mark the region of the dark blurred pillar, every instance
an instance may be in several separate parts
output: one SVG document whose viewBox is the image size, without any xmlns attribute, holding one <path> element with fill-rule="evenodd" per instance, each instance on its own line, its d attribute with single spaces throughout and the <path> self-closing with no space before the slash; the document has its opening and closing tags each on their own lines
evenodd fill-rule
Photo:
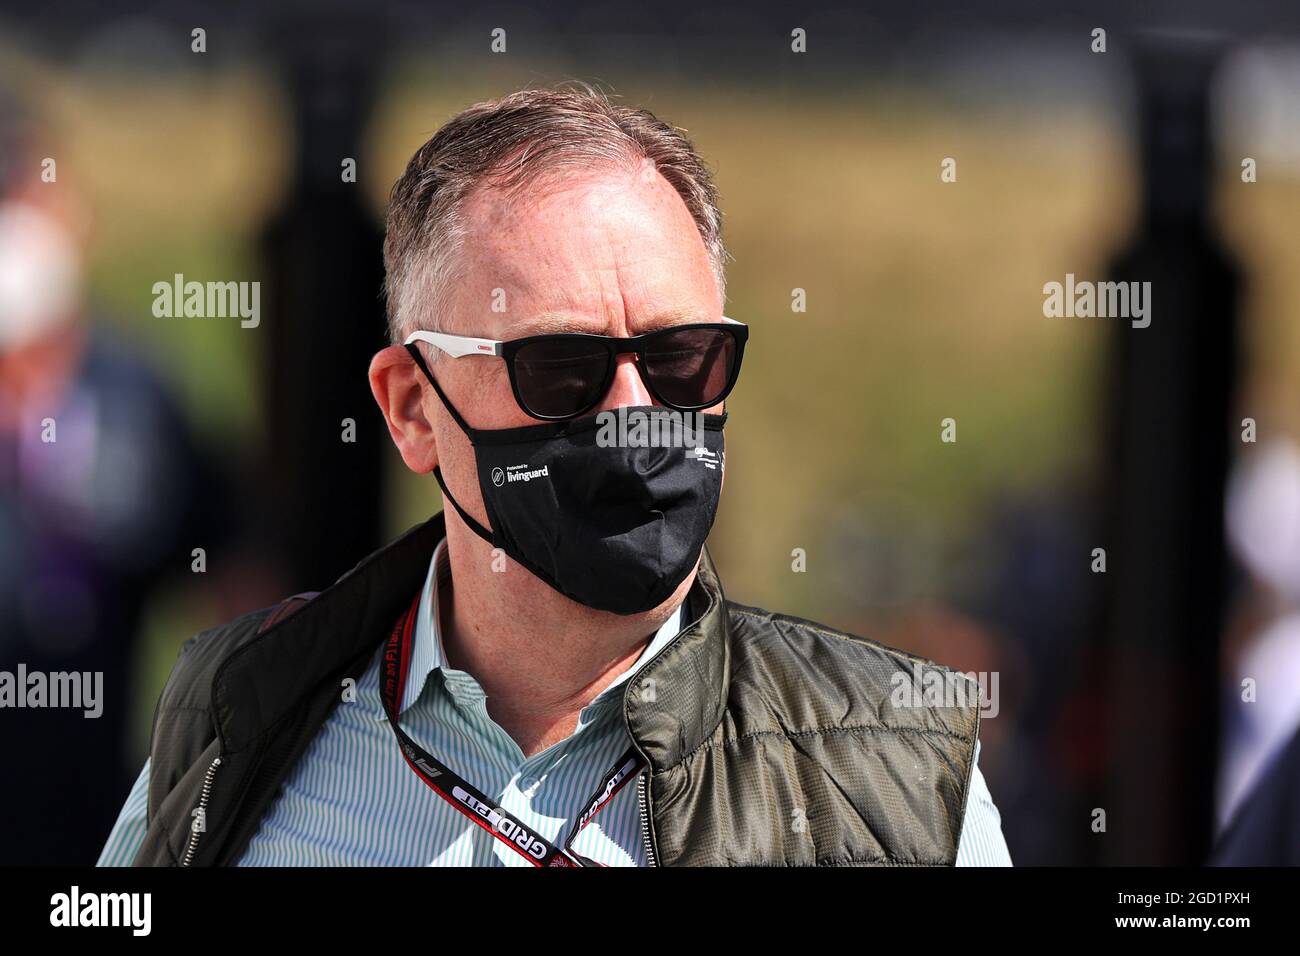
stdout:
<svg viewBox="0 0 1300 956">
<path fill-rule="evenodd" d="M 1152 322 L 1146 329 L 1132 328 L 1127 321 L 1115 323 L 1107 484 L 1112 504 L 1101 542 L 1107 550 L 1104 695 L 1109 753 L 1096 804 L 1107 811 L 1107 833 L 1092 838 L 1096 862 L 1107 864 L 1199 864 L 1211 843 L 1218 725 L 1218 646 L 1225 601 L 1223 498 L 1232 437 L 1238 432 L 1230 417 L 1236 375 L 1239 281 L 1235 268 L 1218 245 L 1211 218 L 1213 167 L 1207 99 L 1219 50 L 1209 44 L 1168 43 L 1140 50 L 1137 66 L 1142 178 L 1142 214 L 1135 243 L 1113 265 L 1111 279 L 1152 282 Z"/>
<path fill-rule="evenodd" d="M 372 101 L 377 53 L 384 47 L 375 26 L 359 14 L 316 16 L 300 11 L 270 33 L 294 113 L 297 153 L 292 184 L 263 238 L 270 363 L 266 370 L 271 407 L 268 435 L 272 511 L 268 518 L 285 560 L 291 588 L 321 590 L 381 543 L 382 448 L 387 440 L 365 376 L 371 354 L 386 344 L 382 298 L 382 231 L 364 204 L 361 184 L 341 181 L 343 158 L 362 160 L 362 137 Z M 356 421 L 356 443 L 342 441 L 344 418 Z"/>
</svg>

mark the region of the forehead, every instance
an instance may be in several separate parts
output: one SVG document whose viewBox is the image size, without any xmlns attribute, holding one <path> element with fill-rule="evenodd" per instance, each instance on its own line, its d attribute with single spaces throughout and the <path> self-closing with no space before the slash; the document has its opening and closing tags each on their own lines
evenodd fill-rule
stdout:
<svg viewBox="0 0 1300 956">
<path fill-rule="evenodd" d="M 711 262 L 692 216 L 676 190 L 654 167 L 642 164 L 545 174 L 540 181 L 509 190 L 486 185 L 471 194 L 462 210 L 464 233 L 455 283 L 448 297 L 450 330 L 505 339 L 562 330 L 627 335 L 668 324 L 718 320 L 722 306 Z"/>
<path fill-rule="evenodd" d="M 549 311 L 521 316 L 518 323 L 508 323 L 512 336 L 573 332 L 608 334 L 633 334 L 670 325 L 698 322 L 716 322 L 720 316 L 694 306 L 686 305 L 654 310 L 646 310 L 629 317 L 627 333 L 609 332 L 605 320 L 575 311 Z"/>
</svg>

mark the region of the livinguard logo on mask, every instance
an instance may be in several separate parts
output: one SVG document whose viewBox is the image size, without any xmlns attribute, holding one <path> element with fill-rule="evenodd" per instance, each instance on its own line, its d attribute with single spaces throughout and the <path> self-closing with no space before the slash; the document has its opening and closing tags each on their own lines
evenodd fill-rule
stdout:
<svg viewBox="0 0 1300 956">
<path fill-rule="evenodd" d="M 597 417 L 599 428 L 596 439 L 597 447 L 666 448 L 697 448 L 704 445 L 704 414 L 699 412 L 685 413 L 666 408 L 641 409 L 624 406 L 614 410 L 600 412 Z"/>
<path fill-rule="evenodd" d="M 504 482 L 501 478 L 501 470 L 497 468 L 493 469 L 492 475 L 493 483 L 499 487 L 504 483 L 525 482 L 540 478 L 549 478 L 549 466 L 544 466 L 531 470 L 527 464 L 507 465 L 504 474 Z"/>
</svg>

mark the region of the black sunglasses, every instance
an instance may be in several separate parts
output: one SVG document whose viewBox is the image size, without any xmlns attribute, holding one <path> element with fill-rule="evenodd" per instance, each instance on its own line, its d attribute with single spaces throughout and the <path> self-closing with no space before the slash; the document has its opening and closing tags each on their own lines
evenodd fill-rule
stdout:
<svg viewBox="0 0 1300 956">
<path fill-rule="evenodd" d="M 653 398 L 664 406 L 685 413 L 715 406 L 729 394 L 737 380 L 749 327 L 724 317 L 723 322 L 674 325 L 628 338 L 579 333 L 555 333 L 501 341 L 423 331 L 412 332 L 404 344 L 420 362 L 414 342 L 425 341 L 453 357 L 492 355 L 504 358 L 516 402 L 529 416 L 546 421 L 561 421 L 579 417 L 597 407 L 612 385 L 619 354 L 634 353 L 640 376 Z"/>
</svg>

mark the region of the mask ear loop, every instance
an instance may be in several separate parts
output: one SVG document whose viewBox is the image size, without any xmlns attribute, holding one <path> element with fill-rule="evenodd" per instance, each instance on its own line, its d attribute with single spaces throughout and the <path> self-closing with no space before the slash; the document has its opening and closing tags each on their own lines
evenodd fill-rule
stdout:
<svg viewBox="0 0 1300 956">
<path fill-rule="evenodd" d="M 473 443 L 475 436 L 476 430 L 470 427 L 447 397 L 436 380 L 432 375 L 416 345 L 412 343 L 405 346 L 417 365 L 431 384 L 442 402 L 457 424 Z"/>
<path fill-rule="evenodd" d="M 431 384 L 446 409 L 473 444 L 475 430 L 468 425 L 447 397 L 436 380 L 432 375 L 419 351 L 414 344 L 407 344 L 407 348 L 417 365 Z M 497 546 L 492 534 L 488 530 L 464 509 L 450 492 L 440 470 L 440 466 L 435 466 L 433 474 L 443 494 L 452 505 L 470 530 L 490 544 Z"/>
<path fill-rule="evenodd" d="M 457 502 L 455 498 L 450 492 L 441 473 L 440 467 L 435 466 L 433 474 L 444 495 L 451 503 L 462 519 L 471 530 L 489 544 L 497 546 L 491 533 L 486 529 Z"/>
</svg>

